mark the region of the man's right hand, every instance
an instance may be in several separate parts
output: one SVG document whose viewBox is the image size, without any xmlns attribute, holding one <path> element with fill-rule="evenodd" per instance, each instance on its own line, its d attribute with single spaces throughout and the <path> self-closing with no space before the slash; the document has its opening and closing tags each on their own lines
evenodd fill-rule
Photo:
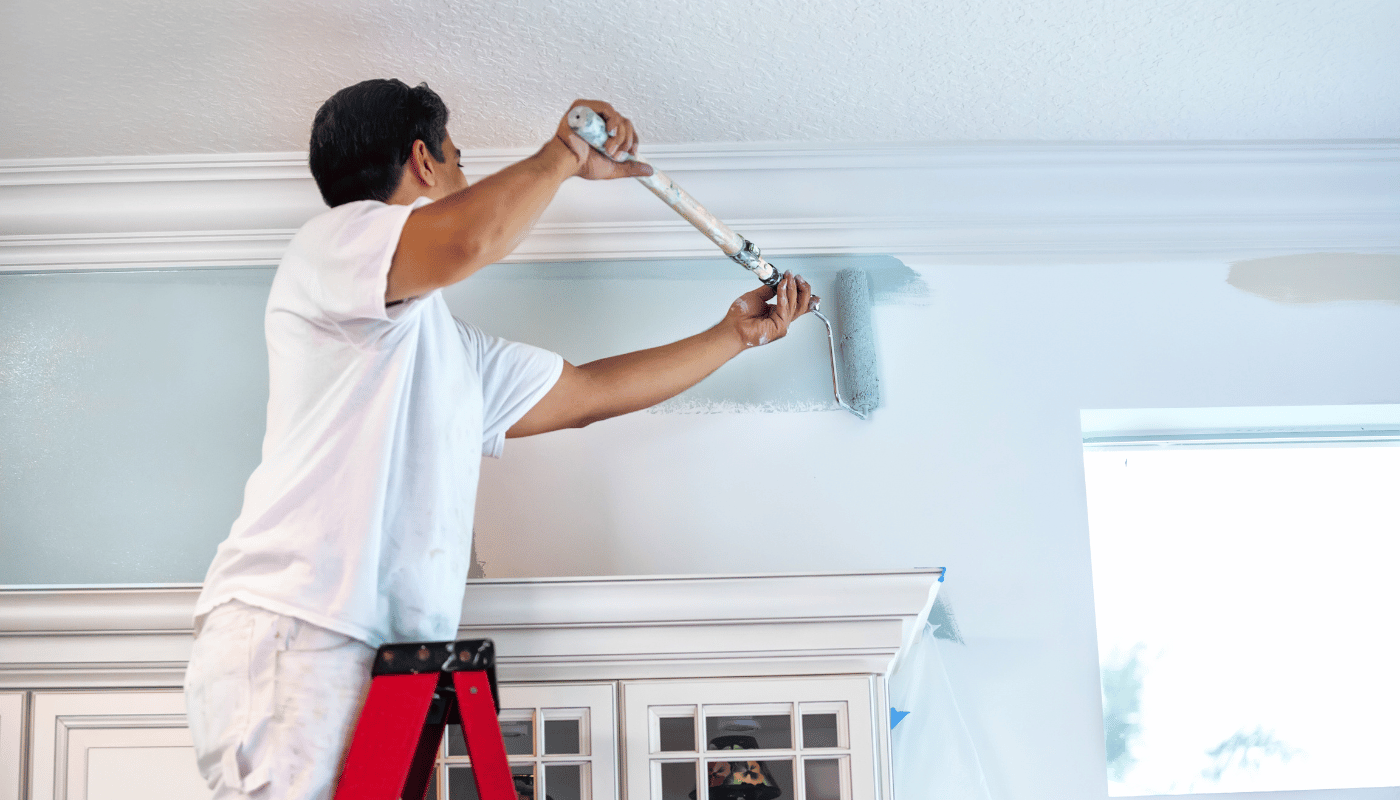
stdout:
<svg viewBox="0 0 1400 800">
<path fill-rule="evenodd" d="M 561 120 L 556 133 L 556 139 L 572 152 L 578 163 L 577 176 L 589 179 L 611 179 L 627 177 L 643 177 L 653 174 L 651 166 L 638 162 L 618 162 L 613 160 L 620 152 L 635 156 L 638 142 L 636 131 L 630 120 L 623 116 L 607 102 L 591 100 L 577 100 L 569 107 L 586 106 L 601 116 L 610 135 L 605 144 L 606 155 L 595 150 L 573 131 L 567 123 L 567 112 Z"/>
</svg>

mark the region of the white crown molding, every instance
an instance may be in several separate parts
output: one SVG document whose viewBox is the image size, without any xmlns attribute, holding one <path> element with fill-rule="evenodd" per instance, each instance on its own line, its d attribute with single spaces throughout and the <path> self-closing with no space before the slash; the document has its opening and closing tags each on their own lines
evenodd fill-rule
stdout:
<svg viewBox="0 0 1400 800">
<path fill-rule="evenodd" d="M 1175 165 L 1316 164 L 1394 162 L 1400 140 L 1364 140 L 1096 142 L 1038 142 L 1030 141 L 923 143 L 877 143 L 816 145 L 805 143 L 652 144 L 646 148 L 647 157 L 670 173 L 693 171 L 877 169 L 1036 166 L 1051 163 L 1062 165 L 1137 165 L 1167 163 Z M 306 152 L 288 152 L 19 159 L 0 159 L 0 186 L 68 183 L 296 179 L 308 178 Z M 533 154 L 529 148 L 463 150 L 462 161 L 468 177 L 482 177 Z"/>
<path fill-rule="evenodd" d="M 1143 259 L 1220 255 L 1233 258 L 1313 252 L 1400 252 L 1400 213 L 1323 214 L 1237 214 L 1227 218 L 1204 215 L 1135 219 L 1120 217 L 1052 217 L 1012 224 L 977 218 L 874 218 L 748 219 L 731 225 L 758 243 L 767 256 L 887 253 L 905 257 L 925 255 L 948 259 L 1098 260 L 1119 257 Z M 260 230 L 186 231 L 29 235 L 0 235 L 0 272 L 24 272 L 276 266 L 295 229 Z M 721 256 L 711 243 L 683 221 L 541 223 L 504 262 L 704 258 Z"/>
<path fill-rule="evenodd" d="M 487 637 L 497 641 L 503 678 L 514 681 L 881 672 L 898 648 L 904 623 L 919 613 L 942 569 L 888 572 L 729 576 L 685 576 L 543 579 L 485 579 L 467 584 L 460 638 Z M 192 614 L 198 585 L 143 587 L 0 587 L 0 688 L 69 688 L 89 686 L 179 686 L 192 640 Z"/>
<path fill-rule="evenodd" d="M 1124 257 L 1151 258 L 1210 255 L 1230 258 L 1317 251 L 1400 252 L 1400 140 L 1309 142 L 1077 143 L 992 143 L 927 145 L 673 145 L 648 148 L 649 157 L 728 223 L 773 255 L 876 252 L 937 258 L 1054 261 Z M 297 227 L 324 209 L 300 153 L 0 161 L 0 271 L 30 271 L 274 265 Z M 719 255 L 710 243 L 632 181 L 597 183 L 570 181 L 509 261 L 677 258 Z M 464 154 L 469 179 L 475 180 L 529 154 L 524 150 L 491 150 Z"/>
<path fill-rule="evenodd" d="M 26 159 L 0 159 L 0 186 L 41 186 L 71 184 L 181 182 L 232 180 L 302 180 L 308 177 L 306 153 L 247 153 L 227 154 Z"/>
</svg>

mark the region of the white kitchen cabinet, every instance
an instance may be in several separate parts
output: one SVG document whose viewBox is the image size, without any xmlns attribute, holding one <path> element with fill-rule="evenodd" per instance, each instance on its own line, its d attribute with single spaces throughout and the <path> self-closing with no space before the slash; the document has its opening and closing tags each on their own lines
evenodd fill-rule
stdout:
<svg viewBox="0 0 1400 800">
<path fill-rule="evenodd" d="M 917 615 L 941 569 L 893 572 L 766 575 L 478 580 L 467 584 L 459 639 L 490 638 L 495 641 L 509 762 L 538 800 L 707 800 L 710 771 L 765 775 L 782 800 L 889 800 L 888 719 L 883 671 L 899 647 L 903 626 Z M 198 586 L 0 589 L 0 800 L 202 800 L 210 795 L 195 767 L 180 688 L 191 644 L 190 618 Z M 467 800 L 470 768 L 458 731 L 450 731 L 438 758 L 437 800 Z"/>
<path fill-rule="evenodd" d="M 211 795 L 197 771 L 181 691 L 106 691 L 36 692 L 33 696 L 30 797 L 34 800 L 200 800 Z"/>
</svg>

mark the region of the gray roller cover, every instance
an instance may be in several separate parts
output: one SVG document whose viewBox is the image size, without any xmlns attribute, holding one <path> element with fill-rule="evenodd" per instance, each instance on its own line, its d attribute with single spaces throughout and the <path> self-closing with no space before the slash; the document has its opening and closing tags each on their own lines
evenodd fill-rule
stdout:
<svg viewBox="0 0 1400 800">
<path fill-rule="evenodd" d="M 867 415 L 879 405 L 880 399 L 875 347 L 871 318 L 871 296 L 868 276 L 864 270 L 849 268 L 840 270 L 835 277 L 836 303 L 834 318 L 836 334 L 837 361 L 841 392 L 849 404 L 862 414 Z"/>
</svg>

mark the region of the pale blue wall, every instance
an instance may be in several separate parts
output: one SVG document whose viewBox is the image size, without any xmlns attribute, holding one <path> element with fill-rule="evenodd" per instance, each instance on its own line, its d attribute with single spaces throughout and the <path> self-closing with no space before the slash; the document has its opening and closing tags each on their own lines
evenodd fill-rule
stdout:
<svg viewBox="0 0 1400 800">
<path fill-rule="evenodd" d="M 199 582 L 241 503 L 243 485 L 258 460 L 264 423 L 268 380 L 261 318 L 273 269 L 241 269 L 0 275 L 0 513 L 0 584 Z"/>
<path fill-rule="evenodd" d="M 1168 263 L 1008 266 L 916 263 L 932 291 L 928 305 L 885 305 L 874 309 L 885 406 L 867 423 L 841 412 L 645 414 L 508 444 L 504 459 L 486 464 L 477 521 L 478 548 L 490 576 L 786 571 L 948 566 L 947 585 L 966 643 L 948 662 L 996 798 L 1103 798 L 1105 779 L 1079 422 L 1081 408 L 1400 403 L 1400 306 L 1375 301 L 1282 305 L 1228 286 L 1224 260 Z M 14 341 L 37 341 L 15 319 L 43 327 L 68 313 L 96 350 L 75 349 L 74 363 L 118 387 L 150 378 L 148 361 L 103 356 L 107 336 L 184 352 L 197 391 L 167 386 L 128 397 L 150 424 L 168 419 L 189 434 L 163 445 L 179 464 L 224 464 L 205 478 L 221 492 L 175 545 L 192 547 L 179 579 L 194 579 L 227 527 L 254 457 L 262 378 L 251 356 L 216 355 L 232 336 L 260 357 L 261 288 L 247 275 L 227 286 L 202 288 L 228 302 L 205 301 L 170 329 L 156 326 L 148 292 L 85 286 L 20 297 L 4 282 L 5 414 L 33 414 L 68 450 L 17 445 L 18 433 L 2 439 L 6 488 L 45 459 L 61 491 L 18 517 L 5 497 L 3 545 L 46 548 L 53 560 L 90 561 L 85 580 L 129 580 L 143 507 L 123 495 L 121 483 L 141 473 L 131 462 L 106 462 L 111 441 L 133 449 L 141 440 L 126 415 L 75 425 L 75 418 L 108 407 L 105 394 L 15 398 L 11 385 L 66 370 L 63 339 L 12 359 Z M 579 329 L 616 335 L 615 345 L 654 343 L 653 324 L 694 330 L 717 319 L 727 297 L 749 287 L 742 273 L 729 293 L 667 292 L 668 281 L 608 280 L 557 294 L 548 307 L 516 315 L 544 341 Z M 127 514 L 119 519 L 90 508 L 80 480 L 60 472 L 64 460 L 108 476 L 100 499 Z M 224 312 L 240 319 L 189 342 L 163 342 Z M 824 358 L 795 339 L 769 351 L 794 358 Z M 143 467 L 161 482 L 178 483 L 183 470 L 159 462 Z M 807 385 L 798 373 L 773 372 L 774 392 Z M 52 525 L 56 514 L 69 520 L 72 547 Z M 153 294 L 174 297 L 198 292 L 183 284 Z M 1395 796 L 1383 790 L 1340 794 L 1351 798 Z M 589 312 L 641 306 L 639 315 Z M 494 302 L 486 280 L 474 302 Z M 50 529 L 18 530 L 14 518 Z M 196 410 L 208 402 L 225 405 L 220 413 Z M 794 337 L 815 333 L 810 319 Z"/>
<path fill-rule="evenodd" d="M 198 582 L 238 512 L 244 483 L 260 457 L 268 384 L 263 313 L 273 268 L 0 274 L 0 520 L 0 584 L 74 584 Z M 671 341 L 718 322 L 734 298 L 758 283 L 726 259 L 688 260 L 496 265 L 446 293 L 454 312 L 493 333 L 554 349 L 577 363 Z M 768 403 L 788 407 L 831 406 L 826 337 L 816 326 L 807 326 L 781 347 L 755 351 L 686 394 L 679 402 L 708 411 Z M 854 264 L 884 274 L 909 271 L 887 256 L 790 259 L 811 275 L 818 290 L 825 292 L 836 269 Z"/>
</svg>

